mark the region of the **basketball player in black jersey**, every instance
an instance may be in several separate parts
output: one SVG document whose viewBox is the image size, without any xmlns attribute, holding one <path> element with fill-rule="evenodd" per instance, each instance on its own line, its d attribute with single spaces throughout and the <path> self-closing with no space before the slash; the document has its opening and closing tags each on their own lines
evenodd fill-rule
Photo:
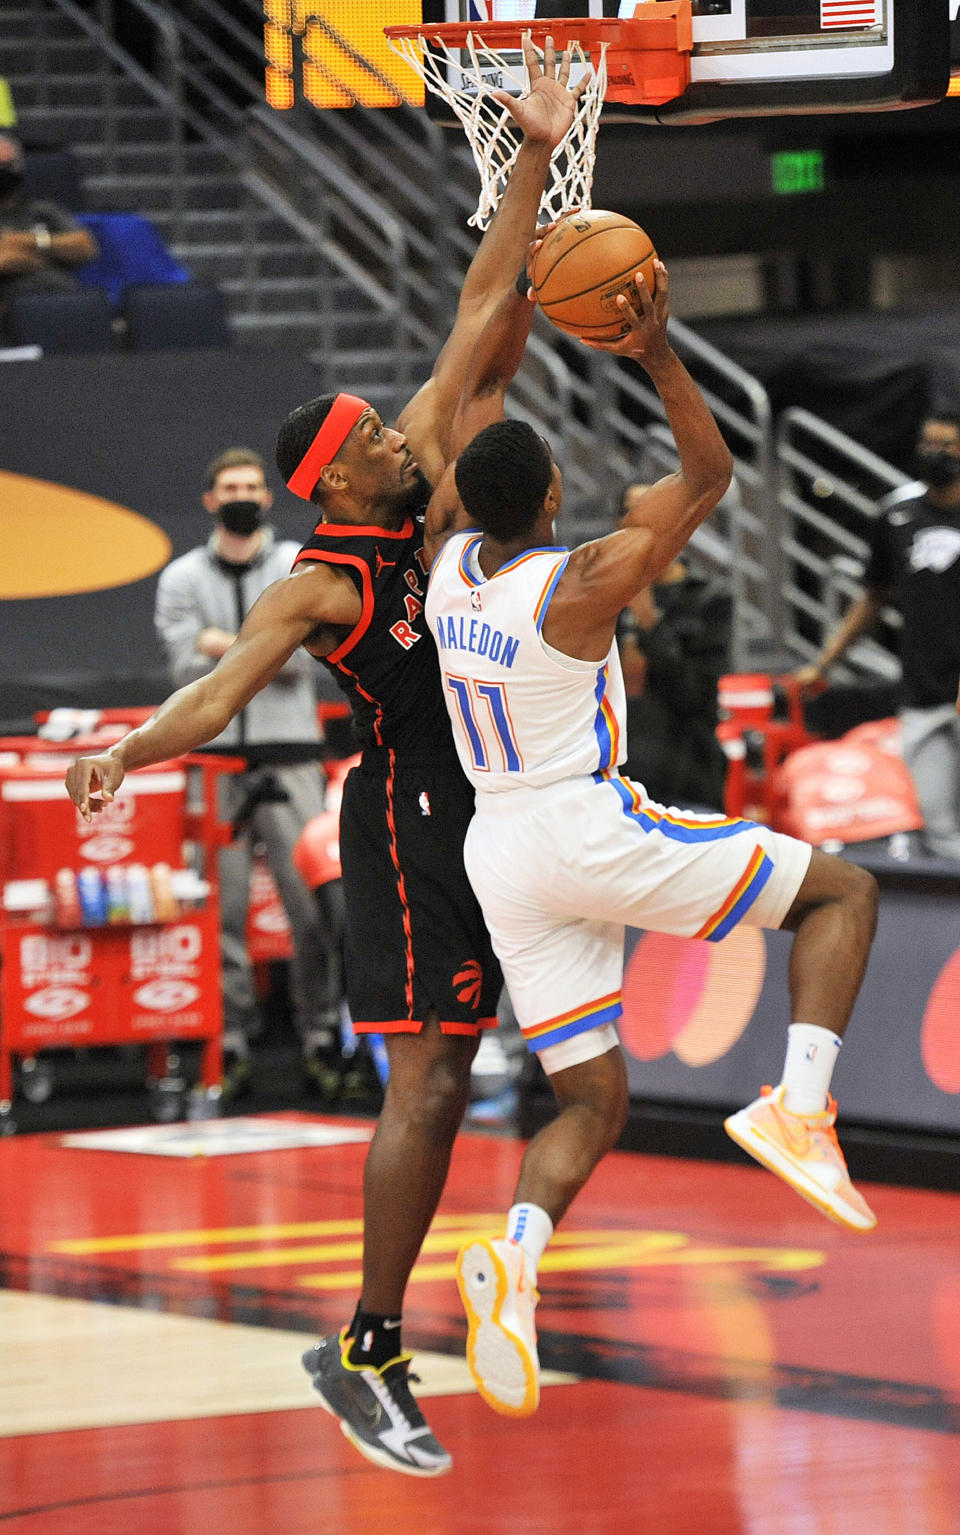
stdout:
<svg viewBox="0 0 960 1535">
<path fill-rule="evenodd" d="M 329 667 L 350 696 L 363 750 L 361 765 L 347 780 L 341 815 L 341 852 L 348 927 L 348 993 L 355 1027 L 384 1033 L 391 1067 L 386 1099 L 365 1165 L 363 1286 L 356 1315 L 341 1335 L 325 1338 L 303 1357 L 323 1402 L 358 1449 L 377 1464 L 420 1477 L 443 1474 L 452 1464 L 410 1393 L 400 1335 L 403 1292 L 442 1192 L 454 1140 L 468 1101 L 470 1068 L 482 1028 L 493 1023 L 501 976 L 462 863 L 462 845 L 474 798 L 456 760 L 434 648 L 424 626 L 424 515 L 435 531 L 458 514 L 452 461 L 477 431 L 503 414 L 503 399 L 526 343 L 533 306 L 513 285 L 528 253 L 551 153 L 569 128 L 580 87 L 567 89 L 569 65 L 546 40 L 542 69 L 528 38 L 523 41 L 531 91 L 517 102 L 498 93 L 524 131 L 524 141 L 500 205 L 465 278 L 453 328 L 429 379 L 390 429 L 370 404 L 346 393 L 322 397 L 295 410 L 280 429 L 277 460 L 290 490 L 313 503 L 319 520 L 289 576 L 264 592 L 214 671 L 174 694 L 149 721 L 103 755 L 78 758 L 67 773 L 67 788 L 85 818 L 112 799 L 126 771 L 183 754 L 212 739 L 302 644 Z"/>
</svg>

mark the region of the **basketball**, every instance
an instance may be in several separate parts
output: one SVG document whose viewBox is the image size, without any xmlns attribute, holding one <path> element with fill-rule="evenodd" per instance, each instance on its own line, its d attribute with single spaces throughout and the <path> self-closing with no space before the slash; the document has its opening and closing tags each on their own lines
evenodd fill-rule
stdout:
<svg viewBox="0 0 960 1535">
<path fill-rule="evenodd" d="M 537 300 L 546 317 L 560 330 L 584 339 L 615 340 L 627 333 L 629 327 L 616 304 L 617 293 L 625 291 L 629 298 L 633 275 L 639 268 L 652 295 L 655 289 L 654 261 L 657 253 L 648 234 L 631 219 L 611 211 L 589 210 L 566 215 L 547 236 L 533 258 L 532 281 Z"/>
</svg>

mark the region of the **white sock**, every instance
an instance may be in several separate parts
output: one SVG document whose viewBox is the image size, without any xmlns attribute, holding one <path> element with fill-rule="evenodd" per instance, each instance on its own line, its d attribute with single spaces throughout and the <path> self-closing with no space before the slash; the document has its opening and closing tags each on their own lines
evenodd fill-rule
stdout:
<svg viewBox="0 0 960 1535">
<path fill-rule="evenodd" d="M 782 1079 L 784 1089 L 783 1104 L 788 1111 L 799 1114 L 817 1114 L 825 1109 L 832 1076 L 842 1040 L 829 1029 L 800 1022 L 788 1026 L 788 1044 Z"/>
<path fill-rule="evenodd" d="M 543 1208 L 531 1203 L 519 1203 L 512 1206 L 507 1216 L 506 1239 L 517 1243 L 523 1252 L 528 1280 L 532 1285 L 536 1284 L 539 1261 L 554 1231 L 553 1223 Z"/>
</svg>

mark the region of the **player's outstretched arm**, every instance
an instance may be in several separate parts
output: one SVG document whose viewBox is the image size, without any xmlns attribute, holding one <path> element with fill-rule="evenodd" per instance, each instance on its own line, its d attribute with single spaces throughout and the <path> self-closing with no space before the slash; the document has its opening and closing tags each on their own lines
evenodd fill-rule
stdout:
<svg viewBox="0 0 960 1535">
<path fill-rule="evenodd" d="M 734 462 L 701 391 L 671 348 L 666 328 L 669 315 L 669 275 L 662 261 L 656 260 L 656 290 L 652 296 L 640 272 L 635 275 L 636 306 L 623 294 L 618 295 L 618 305 L 631 326 L 626 337 L 615 343 L 588 343 L 596 349 L 612 351 L 635 359 L 649 375 L 662 401 L 680 462 L 680 470 L 651 485 L 619 527 L 628 534 L 635 528 L 649 534 L 646 556 L 641 556 L 639 569 L 630 561 L 623 573 L 628 582 L 642 575 L 635 590 L 650 583 L 682 549 L 695 529 L 702 522 L 729 486 Z"/>
<path fill-rule="evenodd" d="M 665 266 L 657 261 L 656 293 L 652 297 L 639 271 L 635 278 L 639 304 L 635 309 L 622 293 L 617 301 L 630 323 L 630 333 L 619 342 L 587 344 L 634 358 L 645 368 L 661 397 L 680 460 L 680 470 L 651 485 L 613 534 L 580 546 L 571 555 L 544 622 L 544 637 L 559 648 L 587 659 L 601 659 L 610 643 L 617 615 L 640 588 L 648 586 L 677 555 L 726 490 L 732 474 L 732 458 L 700 390 L 670 346 L 667 336 L 669 281 Z"/>
<path fill-rule="evenodd" d="M 131 732 L 104 754 L 78 757 L 67 771 L 65 782 L 70 796 L 86 820 L 112 800 L 126 772 L 187 753 L 215 738 L 244 706 L 274 677 L 296 649 L 321 625 L 346 626 L 360 619 L 361 601 L 349 580 L 320 565 L 277 581 L 265 591 L 250 610 L 235 641 L 213 671 L 173 693 L 144 725 Z"/>
<path fill-rule="evenodd" d="M 467 364 L 451 427 L 451 461 L 486 426 L 503 418 L 506 393 L 522 362 L 536 305 L 531 275 L 534 259 L 545 237 L 557 225 L 556 221 L 541 227 L 536 238 L 528 243 L 524 271 L 502 296 L 480 332 Z"/>
<path fill-rule="evenodd" d="M 529 334 L 535 303 L 529 276 L 533 258 L 542 241 L 543 235 L 529 244 L 524 282 L 518 279 L 502 298 L 481 332 L 469 361 L 451 429 L 451 459 L 435 488 L 426 512 L 424 545 L 427 558 L 431 566 L 444 542 L 455 532 L 470 526 L 471 522 L 460 502 L 454 479 L 456 457 L 483 428 L 503 418 L 506 392 L 520 364 Z M 544 227 L 544 232 L 554 228 L 552 224 Z"/>
<path fill-rule="evenodd" d="M 402 411 L 397 422 L 428 479 L 436 484 L 445 465 L 456 455 L 449 431 L 470 358 L 479 336 L 504 295 L 508 293 L 522 267 L 534 229 L 552 153 L 570 127 L 586 79 L 569 88 L 569 58 L 564 54 L 558 63 L 552 39 L 546 39 L 542 67 L 528 34 L 524 36 L 523 46 L 530 87 L 526 96 L 517 99 L 495 92 L 524 131 L 524 139 L 497 210 L 475 254 L 463 284 L 453 329 L 438 357 L 430 379 Z"/>
</svg>

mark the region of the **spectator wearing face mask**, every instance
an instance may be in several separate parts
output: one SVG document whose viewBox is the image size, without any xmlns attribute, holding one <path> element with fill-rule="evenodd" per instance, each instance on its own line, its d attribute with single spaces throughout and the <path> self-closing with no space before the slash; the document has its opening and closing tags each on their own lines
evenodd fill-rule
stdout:
<svg viewBox="0 0 960 1535">
<path fill-rule="evenodd" d="M 219 853 L 226 1086 L 238 1090 L 249 1077 L 249 1042 L 257 1027 L 257 1004 L 245 941 L 253 847 L 262 844 L 290 925 L 292 937 L 291 993 L 294 1016 L 308 1072 L 339 1052 L 339 970 L 328 962 L 328 937 L 321 929 L 319 908 L 293 868 L 292 850 L 305 824 L 324 809 L 320 732 L 317 721 L 314 662 L 300 649 L 205 750 L 246 759 L 246 771 L 221 777 L 220 816 L 236 825 L 234 840 Z M 154 619 L 177 687 L 208 673 L 231 645 L 247 612 L 267 586 L 289 576 L 300 543 L 280 540 L 265 519 L 273 501 L 261 456 L 240 446 L 221 453 L 208 465 L 202 504 L 216 524 L 207 542 L 172 561 L 160 575 Z"/>
<path fill-rule="evenodd" d="M 805 692 L 819 684 L 828 670 L 875 621 L 885 603 L 894 603 L 903 618 L 900 715 L 905 759 L 912 773 L 925 822 L 924 840 L 931 852 L 960 860 L 960 723 L 955 706 L 960 658 L 960 404 L 934 410 L 922 423 L 916 453 L 918 479 L 924 483 L 905 498 L 901 493 L 886 499 L 874 529 L 863 596 L 852 605 L 839 627 L 827 640 L 817 660 L 794 674 Z"/>
<path fill-rule="evenodd" d="M 9 325 L 10 308 L 14 299 L 22 294 L 76 291 L 78 284 L 73 269 L 94 260 L 98 254 L 96 240 L 68 212 L 52 201 L 31 199 L 24 192 L 26 167 L 24 153 L 18 141 L 9 135 L 0 133 L 0 330 L 5 340 L 10 340 Z"/>
</svg>

